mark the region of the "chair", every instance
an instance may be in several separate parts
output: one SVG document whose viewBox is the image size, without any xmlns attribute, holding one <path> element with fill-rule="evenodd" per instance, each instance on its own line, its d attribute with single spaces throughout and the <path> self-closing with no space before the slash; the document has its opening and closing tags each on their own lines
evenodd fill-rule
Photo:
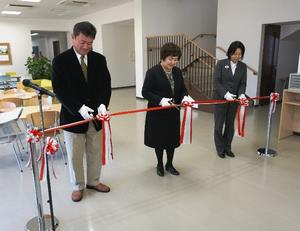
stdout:
<svg viewBox="0 0 300 231">
<path fill-rule="evenodd" d="M 25 93 L 26 91 L 22 89 L 14 88 L 10 89 L 6 90 L 5 89 L 4 94 L 12 94 Z"/>
<path fill-rule="evenodd" d="M 11 111 L 15 109 L 16 109 L 17 106 L 16 103 L 10 101 L 6 101 L 6 99 L 4 100 L 0 100 L 0 113 L 2 112 L 6 112 Z M 19 135 L 17 135 L 17 137 L 20 143 L 23 150 L 24 150 L 24 146 L 21 140 L 21 139 L 20 135 L 23 135 L 21 134 Z M 18 143 L 16 142 L 18 149 L 21 155 L 21 159 L 23 162 L 23 157 L 20 151 L 20 148 Z"/>
<path fill-rule="evenodd" d="M 16 150 L 16 149 L 15 145 L 16 143 L 20 153 L 21 153 L 17 142 L 17 137 L 22 134 L 24 133 L 24 126 L 21 120 L 19 119 L 18 119 L 23 109 L 19 109 L 15 108 L 16 109 L 9 112 L 4 113 L 0 113 L 1 120 L 0 127 L 0 144 L 12 144 L 14 152 L 15 157 L 18 165 L 21 172 L 23 172 L 23 171 L 20 160 L 18 154 Z M 9 118 L 7 121 L 3 122 L 1 118 Z"/>
<path fill-rule="evenodd" d="M 58 124 L 59 118 L 59 112 L 55 111 L 43 111 L 44 119 L 44 123 L 45 129 L 57 126 L 59 123 Z M 32 126 L 36 127 L 41 128 L 42 124 L 41 118 L 40 116 L 40 112 L 33 112 L 35 113 L 28 114 L 26 117 L 26 121 L 30 123 L 31 123 Z M 58 131 L 54 131 L 52 132 L 46 132 L 45 135 L 46 136 L 54 137 L 57 138 L 60 150 L 61 150 L 62 155 L 65 165 L 67 164 L 65 156 L 59 136 L 60 132 Z"/>
<path fill-rule="evenodd" d="M 22 99 L 14 97 L 9 98 L 1 99 L 0 102 L 11 102 L 15 104 L 17 108 L 18 107 L 21 107 L 22 105 Z"/>
<path fill-rule="evenodd" d="M 16 104 L 12 102 L 2 101 L 0 101 L 0 112 L 3 112 L 10 111 L 16 108 Z"/>
</svg>

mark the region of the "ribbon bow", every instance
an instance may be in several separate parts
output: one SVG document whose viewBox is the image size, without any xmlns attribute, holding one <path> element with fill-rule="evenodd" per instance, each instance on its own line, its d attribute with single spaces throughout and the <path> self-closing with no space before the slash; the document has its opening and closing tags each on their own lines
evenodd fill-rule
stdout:
<svg viewBox="0 0 300 231">
<path fill-rule="evenodd" d="M 183 106 L 190 106 L 191 107 L 193 105 L 192 102 L 186 101 L 184 101 L 180 104 Z"/>
<path fill-rule="evenodd" d="M 270 101 L 272 108 L 272 113 L 274 113 L 276 109 L 276 102 L 279 101 L 279 93 L 275 93 L 273 91 L 270 95 L 270 99 L 271 103 Z"/>
<path fill-rule="evenodd" d="M 43 150 L 43 152 L 39 160 L 41 160 L 40 176 L 40 180 L 43 181 L 45 180 L 46 176 L 46 166 L 47 164 L 46 159 L 46 155 L 49 155 L 51 158 L 51 164 L 52 172 L 55 178 L 57 178 L 56 175 L 54 168 L 53 159 L 53 157 L 58 150 L 58 143 L 56 139 L 49 137 L 47 137 L 46 140 L 45 146 Z"/>
<path fill-rule="evenodd" d="M 239 104 L 242 106 L 247 106 L 245 107 L 249 106 L 249 100 L 245 98 L 241 98 L 240 100 L 239 98 Z"/>
<path fill-rule="evenodd" d="M 109 121 L 111 118 L 109 114 L 103 115 L 99 113 L 99 114 L 96 115 L 97 120 L 102 121 Z"/>
<path fill-rule="evenodd" d="M 58 150 L 58 143 L 56 139 L 49 137 L 47 137 L 46 142 L 46 154 L 53 156 Z"/>
<path fill-rule="evenodd" d="M 103 167 L 109 161 L 110 163 L 113 159 L 113 151 L 112 146 L 111 131 L 110 122 L 109 122 L 111 118 L 109 114 L 103 115 L 99 113 L 96 117 L 96 119 L 102 122 L 102 151 L 101 155 L 102 163 Z"/>
<path fill-rule="evenodd" d="M 183 117 L 181 124 L 181 128 L 180 141 L 181 144 L 191 144 L 192 142 L 192 102 L 186 101 L 185 101 L 180 105 L 184 106 L 184 110 Z"/>
<path fill-rule="evenodd" d="M 239 136 L 244 137 L 245 131 L 246 112 L 248 110 L 246 110 L 249 105 L 249 100 L 245 98 L 241 98 L 240 100 L 239 98 L 239 106 L 237 111 L 238 117 L 238 132 Z"/>
<path fill-rule="evenodd" d="M 39 142 L 43 134 L 42 132 L 37 129 L 39 128 L 31 128 L 33 129 L 28 129 L 27 132 L 27 142 L 30 143 L 35 143 Z"/>
<path fill-rule="evenodd" d="M 273 102 L 279 101 L 279 93 L 275 93 L 273 91 L 270 96 L 270 100 Z"/>
</svg>

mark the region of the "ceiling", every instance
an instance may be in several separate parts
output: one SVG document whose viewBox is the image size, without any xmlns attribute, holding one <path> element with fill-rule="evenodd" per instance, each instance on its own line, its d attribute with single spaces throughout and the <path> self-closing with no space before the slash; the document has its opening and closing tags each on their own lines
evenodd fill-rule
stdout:
<svg viewBox="0 0 300 231">
<path fill-rule="evenodd" d="M 0 12 L 4 10 L 17 11 L 23 12 L 19 15 L 4 15 L 0 13 L 0 18 L 32 18 L 55 19 L 72 19 L 101 10 L 106 9 L 132 1 L 133 0 L 42 0 L 38 3 L 21 1 L 22 0 L 0 0 Z"/>
</svg>

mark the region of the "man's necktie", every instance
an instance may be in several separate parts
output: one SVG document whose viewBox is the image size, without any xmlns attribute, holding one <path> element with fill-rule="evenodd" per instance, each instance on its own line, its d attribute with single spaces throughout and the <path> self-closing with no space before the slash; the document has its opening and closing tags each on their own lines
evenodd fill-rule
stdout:
<svg viewBox="0 0 300 231">
<path fill-rule="evenodd" d="M 83 54 L 80 58 L 81 60 L 81 64 L 80 62 L 82 70 L 84 75 L 85 80 L 87 81 L 87 66 L 85 62 L 84 61 L 84 57 Z"/>
</svg>

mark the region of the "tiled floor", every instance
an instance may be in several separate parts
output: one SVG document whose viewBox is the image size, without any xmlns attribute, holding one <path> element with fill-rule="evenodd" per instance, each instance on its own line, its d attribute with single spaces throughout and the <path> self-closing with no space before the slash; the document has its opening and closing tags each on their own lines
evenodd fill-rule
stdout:
<svg viewBox="0 0 300 231">
<path fill-rule="evenodd" d="M 212 114 L 199 111 L 194 113 L 193 130 L 193 144 L 180 146 L 175 152 L 175 167 L 182 173 L 178 177 L 167 174 L 163 177 L 158 177 L 155 172 L 155 156 L 153 150 L 143 145 L 143 137 L 145 113 L 141 113 L 114 117 L 111 121 L 115 159 L 112 164 L 102 168 L 102 181 L 111 186 L 112 191 L 107 195 L 86 189 L 82 202 L 75 203 L 70 200 L 71 188 L 69 182 L 67 166 L 64 165 L 60 155 L 55 159 L 55 168 L 58 178 L 51 181 L 55 216 L 60 220 L 59 230 L 68 231 L 132 231 L 136 230 L 151 231 L 163 230 L 228 231 L 295 231 L 300 230 L 300 136 L 293 136 L 277 143 L 277 134 L 279 119 L 279 109 L 275 114 L 272 127 L 271 147 L 279 152 L 275 158 L 261 158 L 256 153 L 257 148 L 264 147 L 268 107 L 258 107 L 250 110 L 247 119 L 246 138 L 234 137 L 233 150 L 236 154 L 236 158 L 221 159 L 216 155 L 213 143 L 213 119 Z M 0 230 L 7 231 L 23 230 L 28 220 L 37 215 L 31 170 L 26 168 L 23 174 L 19 172 L 11 148 L 5 144 L 1 147 L 0 162 Z M 135 98 L 135 89 L 121 89 L 113 91 L 111 106 L 112 112 L 145 107 L 145 101 Z M 46 202 L 48 198 L 46 184 L 42 182 L 44 212 L 49 214 L 49 208 Z"/>
</svg>

